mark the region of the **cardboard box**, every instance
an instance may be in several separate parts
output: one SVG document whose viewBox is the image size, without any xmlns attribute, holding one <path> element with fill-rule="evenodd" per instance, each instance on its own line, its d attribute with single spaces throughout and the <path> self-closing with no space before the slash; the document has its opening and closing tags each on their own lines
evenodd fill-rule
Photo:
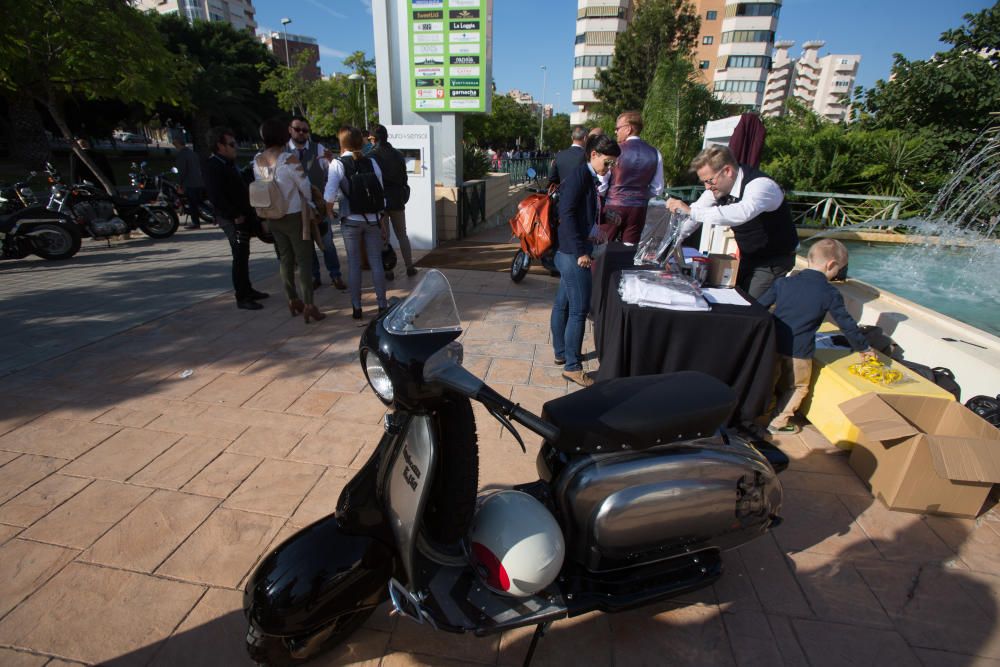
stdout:
<svg viewBox="0 0 1000 667">
<path fill-rule="evenodd" d="M 978 516 L 993 484 L 1000 481 L 1000 431 L 960 404 L 946 399 L 928 397 L 870 394 L 852 399 L 840 405 L 844 413 L 859 429 L 861 437 L 851 452 L 849 463 L 859 477 L 869 485 L 873 494 L 891 509 L 973 518 Z"/>
<path fill-rule="evenodd" d="M 858 427 L 845 417 L 839 406 L 850 399 L 875 393 L 883 395 L 922 396 L 954 401 L 954 396 L 940 387 L 880 354 L 879 360 L 904 372 L 906 380 L 889 386 L 882 386 L 851 373 L 849 368 L 860 361 L 859 354 L 843 349 L 817 349 L 814 355 L 809 395 L 800 408 L 800 413 L 833 444 L 844 449 L 851 449 L 860 437 Z M 824 325 L 820 330 L 837 331 L 835 327 Z"/>
<path fill-rule="evenodd" d="M 739 259 L 733 256 L 722 254 L 713 253 L 708 255 L 709 261 L 708 276 L 705 284 L 710 287 L 715 287 L 730 288 L 735 287 L 736 283 L 739 264 Z"/>
</svg>

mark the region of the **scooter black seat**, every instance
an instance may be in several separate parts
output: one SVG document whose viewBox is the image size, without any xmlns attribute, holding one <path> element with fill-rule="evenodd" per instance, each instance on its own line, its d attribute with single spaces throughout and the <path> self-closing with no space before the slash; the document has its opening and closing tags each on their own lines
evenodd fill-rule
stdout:
<svg viewBox="0 0 1000 667">
<path fill-rule="evenodd" d="M 542 417 L 560 429 L 559 440 L 549 444 L 568 454 L 599 453 L 627 450 L 641 450 L 661 444 L 710 435 L 726 423 L 736 405 L 736 395 L 730 387 L 713 377 L 696 371 L 685 371 L 676 373 L 622 378 L 599 382 L 589 387 L 547 402 L 543 407 Z"/>
</svg>

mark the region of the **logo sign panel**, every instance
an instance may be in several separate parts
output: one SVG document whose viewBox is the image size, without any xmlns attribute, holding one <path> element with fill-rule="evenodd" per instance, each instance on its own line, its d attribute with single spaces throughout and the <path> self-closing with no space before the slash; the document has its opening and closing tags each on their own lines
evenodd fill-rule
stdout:
<svg viewBox="0 0 1000 667">
<path fill-rule="evenodd" d="M 485 112 L 489 107 L 492 91 L 489 83 L 492 53 L 492 0 L 405 0 L 408 4 L 410 91 L 411 106 L 415 111 L 456 112 Z"/>
</svg>

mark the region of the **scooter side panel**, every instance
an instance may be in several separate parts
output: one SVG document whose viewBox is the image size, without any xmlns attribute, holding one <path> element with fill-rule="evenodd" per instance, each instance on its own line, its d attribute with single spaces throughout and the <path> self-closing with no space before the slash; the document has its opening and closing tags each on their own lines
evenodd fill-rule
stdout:
<svg viewBox="0 0 1000 667">
<path fill-rule="evenodd" d="M 722 444 L 714 439 L 703 439 L 639 452 L 582 457 L 565 468 L 555 482 L 556 502 L 566 520 L 567 558 L 595 572 L 632 566 L 692 550 L 716 547 L 727 549 L 764 534 L 781 507 L 781 488 L 773 469 L 752 448 Z"/>
<path fill-rule="evenodd" d="M 413 416 L 408 423 L 403 446 L 398 456 L 391 464 L 389 473 L 387 511 L 405 573 L 409 582 L 414 582 L 414 552 L 419 525 L 433 480 L 433 471 L 437 461 L 437 451 L 430 416 Z"/>
<path fill-rule="evenodd" d="M 314 523 L 288 539 L 267 556 L 254 573 L 244 592 L 244 610 L 249 620 L 265 633 L 276 636 L 292 637 L 307 634 L 341 615 L 377 605 L 386 598 L 386 584 L 395 572 L 394 554 L 387 545 L 371 537 L 351 535 L 343 532 L 335 516 L 331 515 Z"/>
</svg>

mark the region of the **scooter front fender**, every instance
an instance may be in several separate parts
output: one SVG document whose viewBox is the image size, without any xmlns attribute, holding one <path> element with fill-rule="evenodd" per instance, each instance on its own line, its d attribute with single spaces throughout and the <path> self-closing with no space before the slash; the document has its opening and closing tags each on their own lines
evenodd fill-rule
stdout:
<svg viewBox="0 0 1000 667">
<path fill-rule="evenodd" d="M 253 574 L 244 591 L 244 614 L 263 632 L 273 636 L 290 637 L 300 636 L 326 625 L 339 616 L 377 605 L 387 598 L 387 583 L 396 571 L 396 560 L 391 547 L 371 537 L 352 535 L 343 532 L 335 515 L 330 515 L 307 527 L 284 542 L 266 557 Z"/>
</svg>

